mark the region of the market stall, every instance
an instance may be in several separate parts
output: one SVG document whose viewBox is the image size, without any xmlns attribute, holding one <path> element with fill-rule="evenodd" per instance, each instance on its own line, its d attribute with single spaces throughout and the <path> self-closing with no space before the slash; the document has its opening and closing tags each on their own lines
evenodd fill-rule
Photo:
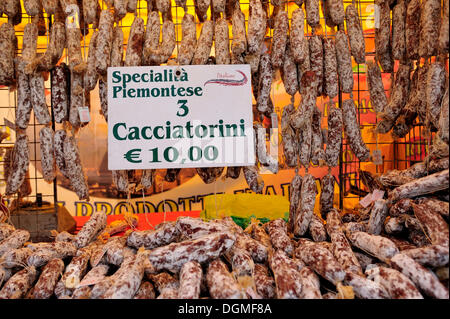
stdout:
<svg viewBox="0 0 450 319">
<path fill-rule="evenodd" d="M 448 21 L 449 0 L 383 0 L 367 1 L 319 0 L 292 1 L 234 0 L 180 1 L 158 0 L 8 0 L 0 2 L 0 110 L 3 121 L 0 133 L 2 165 L 0 227 L 0 299 L 366 299 L 448 299 L 449 226 Z"/>
</svg>

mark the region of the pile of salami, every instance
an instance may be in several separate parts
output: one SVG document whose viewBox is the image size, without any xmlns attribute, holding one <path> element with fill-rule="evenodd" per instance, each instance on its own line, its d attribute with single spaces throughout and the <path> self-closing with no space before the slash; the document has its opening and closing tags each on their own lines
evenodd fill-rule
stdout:
<svg viewBox="0 0 450 319">
<path fill-rule="evenodd" d="M 160 224 L 153 230 L 139 231 L 130 229 L 122 236 L 102 236 L 107 228 L 105 213 L 96 211 L 76 235 L 63 232 L 56 235 L 54 242 L 30 243 L 28 231 L 16 229 L 8 224 L 0 224 L 0 298 L 63 299 L 245 299 L 416 299 L 431 298 L 448 299 L 448 274 L 449 252 L 448 206 L 433 198 L 401 199 L 393 204 L 383 200 L 376 201 L 371 208 L 368 221 L 362 213 L 351 221 L 334 208 L 329 209 L 325 222 L 315 214 L 311 219 L 308 233 L 303 236 L 293 235 L 285 219 L 276 219 L 263 224 L 253 222 L 244 230 L 229 217 L 207 221 L 198 218 L 180 217 L 175 221 Z M 400 238 L 403 233 L 408 235 L 409 241 Z"/>
</svg>

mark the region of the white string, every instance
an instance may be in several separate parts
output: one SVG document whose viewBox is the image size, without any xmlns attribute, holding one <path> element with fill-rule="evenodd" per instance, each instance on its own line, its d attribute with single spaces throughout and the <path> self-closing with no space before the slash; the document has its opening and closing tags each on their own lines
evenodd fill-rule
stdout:
<svg viewBox="0 0 450 319">
<path fill-rule="evenodd" d="M 0 261 L 0 265 L 2 265 L 7 264 L 5 263 L 17 265 L 23 267 L 24 269 L 28 269 L 32 267 L 31 266 L 23 262 L 17 261 L 8 261 L 10 262 L 3 260 Z"/>
<path fill-rule="evenodd" d="M 131 202 L 131 196 L 130 185 L 128 185 L 127 196 L 126 204 L 127 204 L 129 210 L 131 207 L 131 212 L 134 212 Z M 124 214 L 120 214 L 123 215 L 125 218 L 125 215 Z"/>
<path fill-rule="evenodd" d="M 165 207 L 166 203 L 165 197 L 163 193 L 164 193 L 164 180 L 162 180 L 161 183 L 161 193 L 163 196 L 163 211 L 164 213 L 163 222 L 167 221 L 166 220 L 166 211 Z"/>
<path fill-rule="evenodd" d="M 218 210 L 217 199 L 216 186 L 216 182 L 214 182 L 214 193 L 215 209 L 215 216 L 217 219 L 218 215 Z"/>
<path fill-rule="evenodd" d="M 221 211 L 222 210 L 225 198 L 225 196 L 221 196 L 221 198 L 217 209 L 217 203 L 216 206 L 216 218 L 218 217 L 217 215 L 217 211 Z M 225 195 L 225 191 L 226 187 L 225 182 L 223 182 L 221 190 L 221 195 Z M 216 204 L 217 202 L 217 196 L 216 198 Z M 225 181 L 225 179 L 222 180 Z M 217 182 L 218 181 L 214 182 L 217 183 Z M 219 178 L 218 179 L 219 181 Z"/>
<path fill-rule="evenodd" d="M 146 200 L 145 202 L 145 195 L 144 188 L 142 188 L 143 205 L 144 209 L 143 213 L 145 217 L 147 224 L 149 225 L 153 228 L 156 228 L 149 222 L 147 214 L 150 212 L 146 212 L 145 209 L 146 205 L 145 207 Z"/>
</svg>

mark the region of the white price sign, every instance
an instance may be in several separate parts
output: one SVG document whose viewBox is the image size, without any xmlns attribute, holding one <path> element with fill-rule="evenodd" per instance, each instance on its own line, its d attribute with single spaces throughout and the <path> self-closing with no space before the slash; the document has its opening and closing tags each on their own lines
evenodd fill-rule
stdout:
<svg viewBox="0 0 450 319">
<path fill-rule="evenodd" d="M 246 166 L 255 165 L 255 160 L 250 65 L 196 65 L 192 66 L 117 67 L 108 69 L 108 166 L 110 170 L 129 169 L 149 169 L 203 167 Z"/>
</svg>

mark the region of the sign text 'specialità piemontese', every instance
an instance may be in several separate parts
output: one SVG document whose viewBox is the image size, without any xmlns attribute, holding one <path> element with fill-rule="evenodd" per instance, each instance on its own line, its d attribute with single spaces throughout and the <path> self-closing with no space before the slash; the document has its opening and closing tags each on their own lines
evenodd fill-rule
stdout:
<svg viewBox="0 0 450 319">
<path fill-rule="evenodd" d="M 154 72 L 154 69 L 144 73 L 122 73 L 120 70 L 112 72 L 113 94 L 113 98 L 147 98 L 152 97 L 156 98 L 163 97 L 180 97 L 201 96 L 203 95 L 203 88 L 199 86 L 195 87 L 189 86 L 182 86 L 174 84 L 184 82 L 187 84 L 189 83 L 188 73 L 184 70 L 168 70 L 166 69 L 161 72 Z M 148 84 L 148 87 L 136 88 L 131 88 L 127 87 L 127 83 L 135 83 Z M 165 87 L 153 87 L 152 83 L 166 83 L 171 85 Z M 176 71 L 181 73 L 177 76 Z"/>
</svg>

